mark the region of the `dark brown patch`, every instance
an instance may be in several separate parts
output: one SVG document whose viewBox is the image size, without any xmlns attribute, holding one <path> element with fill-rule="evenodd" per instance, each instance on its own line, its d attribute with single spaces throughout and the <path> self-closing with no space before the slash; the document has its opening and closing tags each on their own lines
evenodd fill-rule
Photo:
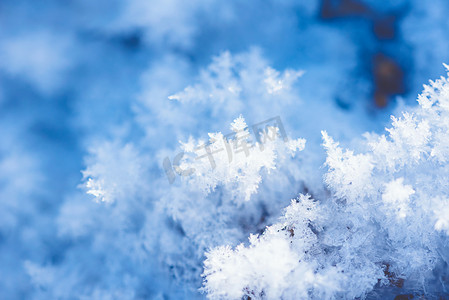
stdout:
<svg viewBox="0 0 449 300">
<path fill-rule="evenodd" d="M 343 19 L 352 17 L 364 19 L 371 22 L 373 35 L 380 45 L 386 41 L 390 41 L 395 39 L 397 34 L 396 29 L 396 25 L 398 17 L 393 13 L 381 13 L 377 12 L 370 7 L 359 0 L 322 0 L 320 12 L 320 17 L 325 20 Z M 391 96 L 402 94 L 405 92 L 404 76 L 403 71 L 399 64 L 392 58 L 378 51 L 372 56 L 373 62 L 373 66 L 372 73 L 374 90 L 373 95 L 374 104 L 379 108 L 387 106 Z"/>
<path fill-rule="evenodd" d="M 398 64 L 392 59 L 386 56 L 382 53 L 379 53 L 374 56 L 374 68 L 373 72 L 374 78 L 374 97 L 375 103 L 379 108 L 384 107 L 388 104 L 388 101 L 391 96 L 404 93 L 404 75 L 402 70 Z"/>
<path fill-rule="evenodd" d="M 414 298 L 415 297 L 411 294 L 403 294 L 405 295 L 400 294 L 402 295 L 398 295 L 393 299 L 396 300 L 409 300 Z"/>
<path fill-rule="evenodd" d="M 396 287 L 401 288 L 403 287 L 404 283 L 404 279 L 402 278 L 398 278 L 395 273 L 389 271 L 390 264 L 386 264 L 385 263 L 384 274 L 388 279 L 390 284 Z M 396 297 L 400 296 L 402 295 L 399 295 Z"/>
</svg>

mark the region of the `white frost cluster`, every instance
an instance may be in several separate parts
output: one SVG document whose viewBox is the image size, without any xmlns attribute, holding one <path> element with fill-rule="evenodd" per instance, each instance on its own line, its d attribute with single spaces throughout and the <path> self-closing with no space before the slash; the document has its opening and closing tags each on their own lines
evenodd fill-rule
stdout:
<svg viewBox="0 0 449 300">
<path fill-rule="evenodd" d="M 279 128 L 270 126 L 263 132 L 259 142 L 255 142 L 243 117 L 241 116 L 231 124 L 232 136 L 228 137 L 220 133 L 209 133 L 209 142 L 191 140 L 182 146 L 190 159 L 185 159 L 179 167 L 183 170 L 192 170 L 192 176 L 187 178 L 190 184 L 207 194 L 213 191 L 219 184 L 232 192 L 231 198 L 238 202 L 249 201 L 252 194 L 256 193 L 262 178 L 262 170 L 268 173 L 276 168 L 276 161 L 284 161 L 289 157 L 294 157 L 297 151 L 304 150 L 306 140 L 302 139 L 284 141 L 279 132 Z"/>
<path fill-rule="evenodd" d="M 191 139 L 183 145 L 184 155 L 178 167 L 182 170 L 195 170 L 188 172 L 173 184 L 167 192 L 161 195 L 157 205 L 171 218 L 178 228 L 182 228 L 182 237 L 178 237 L 181 242 L 176 242 L 176 247 L 168 246 L 165 261 L 174 261 L 177 255 L 183 255 L 183 264 L 176 266 L 175 276 L 186 272 L 190 259 L 202 262 L 205 251 L 226 241 L 233 244 L 241 242 L 251 232 L 262 230 L 268 221 L 267 216 L 275 215 L 286 204 L 281 201 L 274 202 L 268 197 L 259 196 L 260 189 L 266 195 L 287 195 L 301 173 L 300 168 L 291 162 L 299 158 L 295 155 L 305 148 L 305 139 L 284 139 L 275 125 L 266 127 L 261 132 L 260 140 L 256 141 L 254 135 L 248 127 L 244 118 L 240 116 L 231 123 L 232 133 L 225 138 L 221 132 L 209 134 L 210 140 L 207 144 L 212 154 L 209 159 L 203 146 L 207 142 Z M 198 270 L 197 277 L 189 280 L 200 279 L 201 270 Z"/>
<path fill-rule="evenodd" d="M 82 172 L 85 182 L 85 186 L 87 194 L 93 195 L 97 201 L 112 202 L 118 199 L 128 198 L 147 189 L 141 180 L 145 177 L 145 161 L 132 144 L 121 145 L 117 142 L 113 143 L 106 142 L 96 147 L 91 149 L 91 155 L 88 161 L 90 166 Z"/>
<path fill-rule="evenodd" d="M 333 294 L 339 290 L 336 279 L 343 275 L 336 268 L 322 269 L 313 257 L 319 255 L 318 240 L 313 231 L 316 219 L 319 218 L 319 212 L 314 201 L 310 196 L 301 195 L 298 199 L 292 201 L 291 205 L 285 210 L 285 214 L 277 224 L 267 227 L 263 235 L 259 236 L 251 235 L 249 239 L 250 245 L 246 248 L 242 243 L 234 250 L 227 246 L 215 248 L 207 254 L 204 273 L 205 279 L 205 285 L 203 289 L 211 299 L 241 299 L 245 297 L 253 299 L 306 299 L 310 294 L 319 297 L 326 297 Z"/>
<path fill-rule="evenodd" d="M 223 111 L 230 113 L 235 113 L 242 111 L 247 101 L 255 102 L 251 109 L 261 110 L 263 103 L 270 103 L 270 106 L 286 105 L 289 101 L 293 101 L 296 96 L 291 92 L 293 85 L 296 81 L 304 72 L 300 70 L 287 70 L 280 72 L 268 66 L 267 62 L 262 57 L 257 48 L 251 51 L 240 55 L 232 55 L 227 51 L 214 58 L 212 63 L 200 73 L 197 84 L 186 87 L 183 91 L 170 96 L 169 99 L 179 101 L 182 103 L 198 103 L 202 104 L 213 103 L 213 114 L 223 113 Z"/>
<path fill-rule="evenodd" d="M 250 236 L 250 244 L 246 247 L 242 244 L 234 249 L 222 246 L 209 251 L 204 266 L 204 289 L 210 299 L 322 299 L 365 297 L 384 286 L 412 291 L 421 290 L 429 294 L 440 284 L 447 285 L 445 277 L 434 278 L 433 270 L 444 267 L 448 260 L 449 206 L 448 166 L 449 148 L 449 78 L 442 78 L 427 85 L 419 98 L 419 107 L 410 110 L 398 118 L 392 117 L 393 123 L 385 135 L 366 134 L 355 150 L 345 150 L 327 134 L 323 132 L 324 147 L 327 151 L 325 182 L 331 193 L 326 197 L 315 201 L 303 195 L 289 206 L 279 222 L 267 228 L 261 236 Z"/>
</svg>

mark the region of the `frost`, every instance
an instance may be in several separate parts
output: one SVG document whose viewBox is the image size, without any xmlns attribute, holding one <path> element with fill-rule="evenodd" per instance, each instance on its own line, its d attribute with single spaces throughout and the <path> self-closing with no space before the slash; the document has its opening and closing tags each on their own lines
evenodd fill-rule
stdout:
<svg viewBox="0 0 449 300">
<path fill-rule="evenodd" d="M 440 288 L 433 280 L 433 270 L 444 268 L 449 258 L 447 244 L 449 232 L 448 188 L 447 184 L 449 145 L 447 134 L 449 130 L 449 86 L 447 78 L 442 78 L 425 87 L 419 99 L 420 106 L 403 113 L 401 117 L 392 117 L 392 123 L 384 135 L 365 134 L 365 139 L 354 144 L 355 150 L 344 149 L 323 130 L 323 145 L 327 152 L 325 182 L 331 193 L 314 201 L 309 196 L 302 196 L 288 206 L 279 222 L 266 228 L 262 236 L 250 236 L 250 245 L 244 246 L 215 248 L 208 252 L 204 265 L 204 289 L 210 299 L 300 299 L 351 298 L 373 296 L 384 286 L 419 290 L 424 284 L 426 293 L 430 295 Z M 439 277 L 443 286 L 445 278 Z"/>
<path fill-rule="evenodd" d="M 244 107 L 252 103 L 256 106 L 263 105 L 264 102 L 273 106 L 273 102 L 285 105 L 294 98 L 293 88 L 297 80 L 303 73 L 303 71 L 286 69 L 282 73 L 270 67 L 266 61 L 262 58 L 259 50 L 253 49 L 251 52 L 233 56 L 227 50 L 214 58 L 212 63 L 205 69 L 201 71 L 198 77 L 197 84 L 187 86 L 184 90 L 168 97 L 171 100 L 178 101 L 184 104 L 198 104 L 207 105 L 214 104 L 214 114 L 218 114 L 219 109 L 228 113 L 234 113 L 241 112 Z"/>
<path fill-rule="evenodd" d="M 449 201 L 446 199 L 437 199 L 435 206 L 434 212 L 436 219 L 435 226 L 434 224 L 435 229 L 441 231 L 445 231 L 449 236 Z"/>
<path fill-rule="evenodd" d="M 188 173 L 192 172 L 192 176 L 186 178 L 190 185 L 194 185 L 205 194 L 211 193 L 219 184 L 232 192 L 231 199 L 235 199 L 236 202 L 249 201 L 252 194 L 256 193 L 262 178 L 262 171 L 269 173 L 276 168 L 276 160 L 285 161 L 287 153 L 294 157 L 297 152 L 303 150 L 305 146 L 305 139 L 290 140 L 286 144 L 279 134 L 279 129 L 275 127 L 268 127 L 262 134 L 260 142 L 254 142 L 244 118 L 240 116 L 234 120 L 231 126 L 233 134 L 225 136 L 221 133 L 209 133 L 209 143 L 200 140 L 196 141 L 190 139 L 188 143 L 183 144 L 183 149 L 186 153 L 186 158 L 181 162 L 179 169 Z"/>
<path fill-rule="evenodd" d="M 266 78 L 264 80 L 265 85 L 266 83 L 267 93 L 272 94 L 277 93 L 285 89 L 290 89 L 291 85 L 295 82 L 297 78 L 303 75 L 304 71 L 296 71 L 286 70 L 281 76 L 280 72 L 279 72 L 269 67 L 265 69 L 265 74 Z"/>
<path fill-rule="evenodd" d="M 110 202 L 129 196 L 146 189 L 141 180 L 145 175 L 144 167 L 145 161 L 143 157 L 138 153 L 133 145 L 129 144 L 122 146 L 117 142 L 113 143 L 107 143 L 101 144 L 96 148 L 92 148 L 92 157 L 89 159 L 93 162 L 82 172 L 84 177 L 86 193 L 94 196 L 99 201 Z"/>
<path fill-rule="evenodd" d="M 403 178 L 399 178 L 386 184 L 385 191 L 382 196 L 382 199 L 386 206 L 391 206 L 396 212 L 398 218 L 404 218 L 410 213 L 408 205 L 410 201 L 410 196 L 415 193 L 413 189 L 410 185 L 403 185 Z"/>
<path fill-rule="evenodd" d="M 406 76 L 385 81 L 386 89 L 402 82 L 404 105 L 411 102 L 425 80 L 439 77 L 449 52 L 448 0 L 423 1 L 325 0 L 302 1 L 104 0 L 96 1 L 2 1 L 0 5 L 0 205 L 0 293 L 2 299 L 184 299 L 222 298 L 255 299 L 387 299 L 412 294 L 416 298 L 446 298 L 449 282 L 448 258 L 449 90 L 446 76 L 431 82 L 418 98 L 420 108 L 404 108 L 405 114 L 396 113 L 387 132 L 382 129 L 385 118 L 395 106 L 393 98 L 383 110 L 374 109 L 372 96 L 380 82 L 369 60 L 379 54 L 392 59 L 383 71 L 394 69 Z M 251 132 L 253 124 L 279 115 L 286 128 L 266 126 L 260 135 Z M 326 2 L 335 8 L 336 16 L 354 8 L 365 13 L 328 19 L 324 10 Z M 167 180 L 163 163 L 167 156 L 173 164 L 174 183 Z M 173 158 L 183 148 L 184 154 L 178 167 Z M 394 35 L 392 39 L 382 40 L 380 30 Z M 374 131 L 360 140 L 354 139 L 366 131 Z M 204 278 L 204 294 L 198 293 Z"/>
<path fill-rule="evenodd" d="M 373 169 L 372 158 L 369 154 L 365 155 L 361 154 L 356 155 L 351 151 L 343 151 L 335 141 L 324 131 L 323 132 L 324 147 L 325 147 L 327 151 L 326 165 L 329 167 L 329 171 L 325 176 L 325 180 L 328 185 L 334 189 L 337 196 L 342 197 L 346 196 L 348 200 L 355 201 L 367 195 L 372 190 L 372 186 L 370 182 L 370 177 Z"/>
<path fill-rule="evenodd" d="M 316 206 L 309 196 L 301 195 L 297 200 L 293 200 L 281 222 L 267 228 L 262 236 L 249 236 L 250 245 L 246 247 L 242 244 L 238 246 L 234 250 L 229 247 L 219 247 L 208 253 L 204 272 L 205 280 L 203 290 L 207 292 L 210 299 L 241 299 L 246 296 L 255 299 L 292 299 L 307 298 L 310 292 L 325 297 L 340 289 L 331 278 L 327 279 L 329 274 L 320 270 L 310 258 L 310 254 L 316 242 L 316 237 L 309 227 L 317 216 Z M 333 275 L 339 276 L 334 271 Z"/>
<path fill-rule="evenodd" d="M 97 198 L 102 200 L 103 201 L 111 201 L 107 199 L 106 193 L 102 186 L 104 186 L 104 182 L 102 182 L 96 181 L 91 178 L 89 178 L 86 183 L 87 193 L 88 194 L 90 194 Z"/>
</svg>

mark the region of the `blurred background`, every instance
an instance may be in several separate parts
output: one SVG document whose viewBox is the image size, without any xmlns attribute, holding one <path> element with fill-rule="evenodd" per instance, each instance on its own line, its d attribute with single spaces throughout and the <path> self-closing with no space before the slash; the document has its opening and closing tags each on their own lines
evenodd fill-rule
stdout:
<svg viewBox="0 0 449 300">
<path fill-rule="evenodd" d="M 241 113 L 250 117 L 248 124 L 259 122 L 279 114 L 289 132 L 308 139 L 313 147 L 321 144 L 319 130 L 326 129 L 338 139 L 348 142 L 366 131 L 382 132 L 393 111 L 407 105 L 413 106 L 423 84 L 444 74 L 442 63 L 449 63 L 449 1 L 393 0 L 389 1 L 361 0 L 268 0 L 256 1 L 164 0 L 33 1 L 17 0 L 0 0 L 0 299 L 72 299 L 94 299 L 169 298 L 171 282 L 181 277 L 160 277 L 155 264 L 139 267 L 128 258 L 135 254 L 122 252 L 106 255 L 96 232 L 101 228 L 104 240 L 116 236 L 107 221 L 97 224 L 100 205 L 80 191 L 84 170 L 92 165 L 91 150 L 104 141 L 122 144 L 135 142 L 139 150 L 148 156 L 146 179 L 149 186 L 162 176 L 160 152 L 178 149 L 178 140 L 186 140 L 188 136 L 205 137 L 207 132 L 222 130 L 226 132 L 230 122 Z M 167 98 L 200 80 L 215 58 L 226 52 L 247 57 L 281 71 L 289 69 L 306 71 L 297 81 L 298 99 L 272 111 L 267 107 L 259 107 L 256 100 L 242 100 L 243 106 L 224 116 L 209 107 L 171 107 Z M 176 297 L 194 297 L 183 292 Z M 180 279 L 179 286 L 189 285 Z M 196 281 L 190 290 L 199 288 Z M 251 66 L 251 59 L 242 59 Z M 145 193 L 155 194 L 151 189 Z"/>
</svg>

